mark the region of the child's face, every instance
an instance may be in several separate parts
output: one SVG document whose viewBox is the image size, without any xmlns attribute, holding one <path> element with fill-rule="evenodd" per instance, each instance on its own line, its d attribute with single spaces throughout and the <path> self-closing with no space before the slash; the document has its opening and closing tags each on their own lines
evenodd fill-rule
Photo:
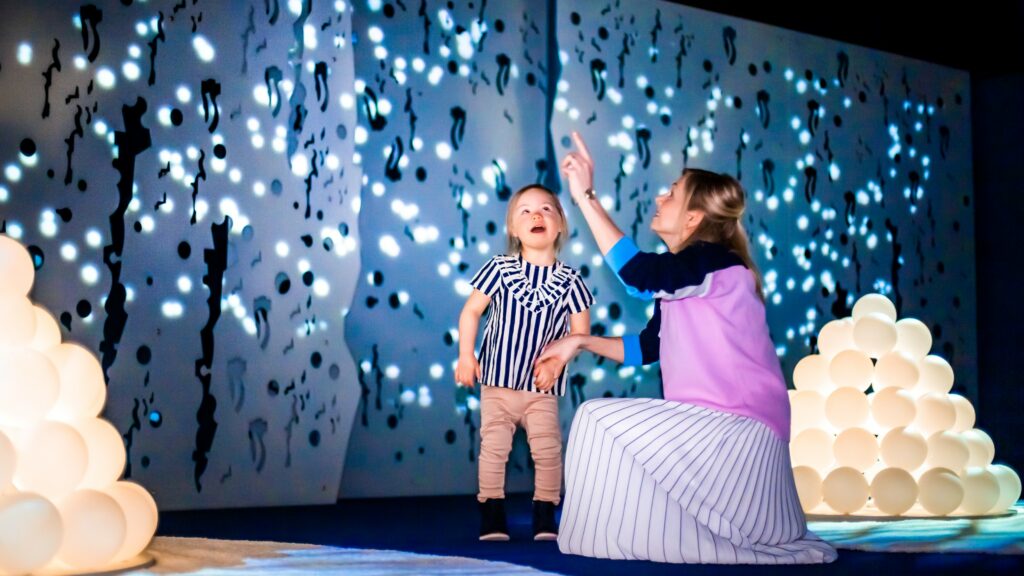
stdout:
<svg viewBox="0 0 1024 576">
<path fill-rule="evenodd" d="M 519 239 L 524 248 L 529 248 L 537 250 L 545 250 L 553 248 L 558 237 L 563 231 L 563 222 L 553 198 L 544 191 L 531 189 L 520 194 L 512 209 L 510 234 L 514 237 Z"/>
</svg>

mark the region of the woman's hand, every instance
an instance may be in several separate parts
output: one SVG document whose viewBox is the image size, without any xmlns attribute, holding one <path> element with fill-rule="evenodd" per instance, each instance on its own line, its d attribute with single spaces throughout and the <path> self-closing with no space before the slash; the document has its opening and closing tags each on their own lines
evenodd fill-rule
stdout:
<svg viewBox="0 0 1024 576">
<path fill-rule="evenodd" d="M 580 335 L 571 334 L 558 340 L 552 342 L 547 345 L 534 363 L 535 367 L 548 361 L 552 361 L 556 362 L 559 368 L 563 368 L 576 354 L 579 350 L 582 342 Z"/>
<path fill-rule="evenodd" d="M 480 379 L 482 375 L 481 368 L 474 354 L 461 355 L 457 363 L 455 373 L 455 381 L 458 386 L 474 387 L 476 380 Z"/>
<path fill-rule="evenodd" d="M 560 169 L 568 183 L 571 196 L 575 202 L 580 203 L 586 198 L 585 193 L 593 187 L 593 160 L 587 147 L 579 133 L 575 131 L 571 135 L 576 148 L 565 155 L 560 165 Z"/>
<path fill-rule="evenodd" d="M 554 358 L 550 358 L 543 361 L 539 361 L 534 364 L 534 385 L 538 390 L 545 391 L 552 389 L 564 370 L 564 364 L 560 363 L 558 359 Z"/>
</svg>

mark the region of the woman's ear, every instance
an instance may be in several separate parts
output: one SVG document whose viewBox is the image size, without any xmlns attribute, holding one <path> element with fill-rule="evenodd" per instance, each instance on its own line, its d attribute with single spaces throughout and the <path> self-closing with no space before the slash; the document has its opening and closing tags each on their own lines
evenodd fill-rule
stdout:
<svg viewBox="0 0 1024 576">
<path fill-rule="evenodd" d="M 685 227 L 688 232 L 692 232 L 697 229 L 703 220 L 705 213 L 699 210 L 690 210 L 686 212 L 686 220 L 684 224 Z"/>
</svg>

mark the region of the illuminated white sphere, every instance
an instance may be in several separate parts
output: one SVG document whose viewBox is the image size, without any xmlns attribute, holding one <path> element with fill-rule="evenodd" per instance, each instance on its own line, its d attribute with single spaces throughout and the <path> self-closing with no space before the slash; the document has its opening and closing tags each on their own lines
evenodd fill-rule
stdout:
<svg viewBox="0 0 1024 576">
<path fill-rule="evenodd" d="M 956 413 L 956 421 L 953 427 L 954 432 L 963 432 L 967 430 L 972 429 L 975 423 L 976 414 L 973 405 L 965 397 L 955 394 L 949 394 L 948 396 L 954 406 Z"/>
<path fill-rule="evenodd" d="M 869 486 L 862 473 L 854 468 L 846 467 L 839 467 L 829 473 L 825 478 L 822 485 L 823 499 L 834 511 L 844 514 L 849 514 L 860 510 L 867 502 L 869 495 Z"/>
<path fill-rule="evenodd" d="M 894 387 L 890 387 L 875 393 L 871 398 L 871 412 L 873 420 L 886 430 L 910 425 L 916 417 L 916 405 L 913 395 L 905 389 Z"/>
<path fill-rule="evenodd" d="M 912 318 L 905 318 L 896 322 L 897 336 L 897 341 L 895 349 L 918 361 L 924 358 L 932 348 L 932 335 L 927 326 L 919 320 Z"/>
<path fill-rule="evenodd" d="M 820 471 L 827 469 L 834 462 L 832 447 L 834 440 L 833 435 L 815 427 L 801 432 L 793 438 L 790 444 L 791 463 L 794 467 L 803 466 L 809 466 Z"/>
<path fill-rule="evenodd" d="M 36 321 L 36 328 L 34 336 L 32 340 L 28 345 L 35 350 L 42 352 L 61 343 L 61 335 L 59 327 L 55 319 L 44 309 L 38 306 L 34 306 Z"/>
<path fill-rule="evenodd" d="M 992 465 L 987 468 L 998 480 L 1000 489 L 1000 494 L 996 503 L 989 511 L 990 514 L 996 514 L 1004 512 L 1017 502 L 1021 494 L 1022 486 L 1020 478 L 1015 471 L 1007 466 L 1000 464 Z"/>
<path fill-rule="evenodd" d="M 807 466 L 798 466 L 793 469 L 793 473 L 796 486 L 801 505 L 804 511 L 809 511 L 815 508 L 822 500 L 822 481 L 821 476 L 814 468 Z"/>
<path fill-rule="evenodd" d="M 63 535 L 62 520 L 57 508 L 48 500 L 40 495 L 30 492 L 15 492 L 0 496 L 0 574 L 24 574 L 36 571 L 49 563 L 60 547 Z"/>
<path fill-rule="evenodd" d="M 76 491 L 61 502 L 60 511 L 64 524 L 64 538 L 60 549 L 57 554 L 57 559 L 73 568 L 81 570 L 98 568 L 109 562 L 120 549 L 126 538 L 126 518 L 117 501 L 109 495 L 96 490 L 86 489 Z"/>
<path fill-rule="evenodd" d="M 912 426 L 926 436 L 942 430 L 952 430 L 956 420 L 956 411 L 953 403 L 945 393 L 930 392 L 916 399 L 917 413 Z"/>
<path fill-rule="evenodd" d="M 29 295 L 34 279 L 34 264 L 31 256 L 25 247 L 15 240 L 4 234 L 0 234 L 0 276 L 3 280 L 0 284 L 0 300 L 7 296 L 18 296 L 23 297 Z"/>
<path fill-rule="evenodd" d="M 966 469 L 961 475 L 964 492 L 963 500 L 957 510 L 957 514 L 974 515 L 980 515 L 985 514 L 995 506 L 999 499 L 1000 493 L 1000 485 L 996 476 L 986 468 L 978 467 L 972 467 Z"/>
<path fill-rule="evenodd" d="M 994 443 L 989 435 L 982 430 L 978 429 L 970 429 L 960 434 L 967 444 L 970 454 L 967 465 L 969 467 L 985 467 L 989 465 L 993 462 L 995 449 Z"/>
<path fill-rule="evenodd" d="M 79 432 L 66 423 L 55 421 L 44 421 L 24 435 L 24 439 L 16 442 L 18 453 L 18 466 L 15 473 L 14 483 L 19 489 L 37 492 L 49 499 L 56 502 L 72 492 L 84 476 L 87 466 L 87 450 L 85 442 Z"/>
<path fill-rule="evenodd" d="M 853 336 L 856 346 L 872 358 L 879 358 L 893 350 L 897 340 L 897 333 L 894 320 L 879 312 L 873 312 L 863 316 L 855 321 Z"/>
<path fill-rule="evenodd" d="M 918 479 L 919 493 L 918 501 L 929 513 L 939 516 L 947 515 L 959 507 L 964 497 L 964 489 L 960 477 L 952 471 L 944 468 L 934 468 L 927 471 Z"/>
<path fill-rule="evenodd" d="M 17 452 L 15 446 L 6 434 L 0 429 L 0 494 L 2 494 L 10 489 L 14 473 L 17 463 Z"/>
<path fill-rule="evenodd" d="M 862 472 L 874 465 L 877 461 L 879 449 L 877 438 L 870 432 L 862 428 L 853 427 L 845 429 L 839 433 L 833 445 L 833 452 L 837 466 L 850 467 Z"/>
<path fill-rule="evenodd" d="M 936 432 L 927 438 L 928 452 L 925 466 L 945 468 L 959 473 L 967 466 L 969 455 L 968 445 L 958 433 L 946 430 Z"/>
<path fill-rule="evenodd" d="M 832 392 L 826 400 L 825 412 L 828 422 L 837 429 L 842 430 L 852 427 L 863 426 L 868 420 L 870 409 L 867 397 L 863 392 L 851 387 L 841 387 Z"/>
<path fill-rule="evenodd" d="M 25 296 L 5 295 L 0 298 L 0 346 L 28 346 L 33 340 L 36 329 L 36 317 L 34 308 L 30 300 Z M 6 279 L 0 282 L 0 284 L 6 283 Z"/>
<path fill-rule="evenodd" d="M 813 427 L 822 428 L 826 426 L 825 413 L 825 397 L 818 392 L 809 390 L 790 391 L 791 413 L 791 431 L 796 432 Z"/>
<path fill-rule="evenodd" d="M 854 321 L 850 318 L 844 318 L 831 321 L 825 324 L 819 333 L 817 343 L 821 355 L 830 359 L 841 351 L 854 348 L 853 333 Z"/>
<path fill-rule="evenodd" d="M 139 485 L 128 481 L 120 481 L 103 490 L 116 500 L 126 517 L 127 535 L 124 542 L 118 552 L 113 557 L 112 562 L 117 562 L 129 559 L 140 553 L 148 546 L 156 531 L 158 520 L 158 512 L 156 504 L 149 492 Z"/>
<path fill-rule="evenodd" d="M 927 455 L 927 443 L 925 439 L 920 433 L 908 428 L 900 427 L 890 431 L 883 436 L 880 443 L 880 452 L 882 461 L 889 467 L 897 467 L 912 472 L 923 464 Z"/>
<path fill-rule="evenodd" d="M 812 354 L 804 357 L 797 364 L 794 369 L 793 378 L 794 385 L 797 390 L 811 390 L 825 393 L 833 387 L 829 379 L 829 359 L 823 356 L 816 354 Z"/>
<path fill-rule="evenodd" d="M 869 356 L 858 350 L 851 349 L 840 352 L 832 358 L 829 367 L 829 376 L 832 382 L 838 387 L 849 387 L 862 392 L 866 391 L 870 385 L 874 370 L 874 366 Z"/>
<path fill-rule="evenodd" d="M 894 304 L 888 298 L 883 295 L 875 293 L 876 294 L 868 294 L 858 299 L 852 310 L 852 317 L 856 321 L 872 313 L 878 313 L 883 315 L 895 322 L 897 318 L 897 312 Z"/>
<path fill-rule="evenodd" d="M 910 473 L 903 469 L 890 467 L 879 471 L 871 481 L 871 497 L 874 504 L 879 510 L 887 514 L 895 516 L 901 515 L 911 508 L 917 500 L 919 492 L 918 484 Z"/>
<path fill-rule="evenodd" d="M 952 368 L 946 360 L 936 355 L 929 355 L 919 362 L 919 368 L 920 376 L 916 392 L 921 393 L 931 392 L 948 393 L 952 388 L 954 381 L 954 373 Z"/>
<path fill-rule="evenodd" d="M 86 472 L 79 485 L 80 488 L 103 489 L 114 483 L 122 474 L 126 461 L 126 450 L 121 435 L 113 425 L 104 419 L 92 418 L 87 420 L 74 422 L 75 426 L 81 434 L 87 446 L 88 462 Z"/>
<path fill-rule="evenodd" d="M 873 390 L 878 391 L 892 387 L 896 387 L 913 390 L 919 379 L 919 372 L 917 364 L 912 358 L 899 351 L 892 351 L 879 358 L 875 366 L 872 382 Z"/>
<path fill-rule="evenodd" d="M 47 353 L 60 374 L 60 394 L 51 416 L 56 419 L 69 420 L 93 418 L 101 412 L 106 399 L 106 387 L 101 366 L 95 355 L 83 347 L 76 344 L 65 343 L 49 349 Z"/>
<path fill-rule="evenodd" d="M 58 372 L 47 356 L 30 348 L 0 346 L 0 423 L 14 426 L 27 427 L 41 420 L 51 409 L 57 400 L 59 392 Z"/>
</svg>

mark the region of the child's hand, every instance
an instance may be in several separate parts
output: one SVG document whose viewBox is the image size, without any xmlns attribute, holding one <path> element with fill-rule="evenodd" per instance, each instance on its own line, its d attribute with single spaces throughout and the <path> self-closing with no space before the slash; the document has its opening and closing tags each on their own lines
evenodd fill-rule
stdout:
<svg viewBox="0 0 1024 576">
<path fill-rule="evenodd" d="M 560 376 L 562 371 L 563 367 L 557 359 L 552 358 L 534 364 L 534 385 L 538 390 L 545 391 L 551 390 Z"/>
<path fill-rule="evenodd" d="M 457 363 L 455 373 L 455 381 L 458 386 L 474 387 L 476 380 L 481 378 L 482 375 L 481 368 L 474 354 L 469 354 L 460 357 Z"/>
</svg>

